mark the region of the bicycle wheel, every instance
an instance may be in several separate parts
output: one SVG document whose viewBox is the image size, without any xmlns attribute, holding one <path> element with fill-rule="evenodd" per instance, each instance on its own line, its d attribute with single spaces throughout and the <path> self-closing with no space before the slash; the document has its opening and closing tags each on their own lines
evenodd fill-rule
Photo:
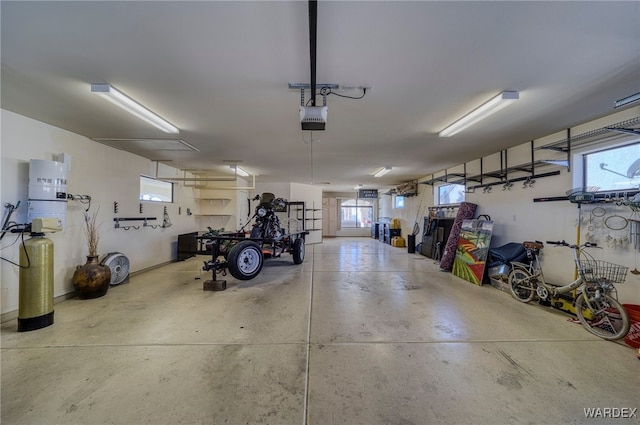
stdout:
<svg viewBox="0 0 640 425">
<path fill-rule="evenodd" d="M 584 292 L 577 297 L 575 303 L 575 307 L 578 318 L 584 327 L 593 334 L 606 340 L 617 340 L 623 338 L 628 333 L 630 326 L 628 315 L 622 306 L 614 299 L 608 295 L 601 295 L 600 299 L 590 299 L 591 309 L 584 298 L 588 295 Z"/>
<path fill-rule="evenodd" d="M 508 277 L 508 281 L 512 294 L 517 300 L 525 303 L 530 301 L 534 298 L 535 292 L 535 286 L 531 279 L 531 274 L 523 269 L 513 269 Z"/>
</svg>

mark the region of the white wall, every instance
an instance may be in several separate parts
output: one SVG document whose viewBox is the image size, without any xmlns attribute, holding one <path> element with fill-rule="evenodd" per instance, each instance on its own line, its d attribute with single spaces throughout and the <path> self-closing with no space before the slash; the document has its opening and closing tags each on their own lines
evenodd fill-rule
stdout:
<svg viewBox="0 0 640 425">
<path fill-rule="evenodd" d="M 68 193 L 88 195 L 92 197 L 90 213 L 99 208 L 98 216 L 100 239 L 98 250 L 101 257 L 110 252 L 122 252 L 129 258 L 132 272 L 167 262 L 176 258 L 176 243 L 178 234 L 199 230 L 194 217 L 185 215 L 187 207 L 196 212 L 193 190 L 176 184 L 174 204 L 143 202 L 143 213 L 139 213 L 139 175 L 155 175 L 155 165 L 147 159 L 94 142 L 89 139 L 2 109 L 1 148 L 2 165 L 1 169 L 0 202 L 15 204 L 21 200 L 20 207 L 12 217 L 13 222 L 26 223 L 28 172 L 29 159 L 51 160 L 53 154 L 66 153 L 71 156 L 71 165 L 68 177 Z M 86 205 L 76 201 L 69 201 L 67 209 L 67 225 L 64 231 L 47 235 L 54 243 L 54 297 L 74 291 L 71 279 L 77 265 L 84 264 L 88 253 L 83 232 L 83 215 Z M 0 260 L 1 294 L 1 313 L 17 310 L 19 269 L 7 262 Z M 165 205 L 173 226 L 166 228 L 115 229 L 113 217 L 157 217 L 156 221 L 148 224 L 162 224 Z M 1 242 L 0 256 L 14 262 L 19 262 L 19 243 L 9 246 L 16 239 L 16 234 L 7 234 Z M 179 174 L 178 170 L 167 167 L 161 167 L 163 175 Z M 114 213 L 114 202 L 118 202 L 118 213 Z M 129 222 L 125 224 L 141 225 L 142 222 Z"/>
<path fill-rule="evenodd" d="M 196 217 L 196 222 L 200 230 L 207 230 L 209 227 L 215 230 L 235 231 L 240 229 L 247 223 L 248 217 L 248 207 L 247 200 L 250 187 L 245 179 L 239 177 L 234 181 L 207 181 L 198 185 L 193 191 L 196 201 L 196 210 L 194 213 Z"/>
</svg>

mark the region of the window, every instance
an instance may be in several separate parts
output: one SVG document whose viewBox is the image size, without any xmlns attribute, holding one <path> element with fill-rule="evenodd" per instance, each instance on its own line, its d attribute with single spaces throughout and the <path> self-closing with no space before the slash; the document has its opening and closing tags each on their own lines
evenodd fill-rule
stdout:
<svg viewBox="0 0 640 425">
<path fill-rule="evenodd" d="M 373 201 L 358 199 L 349 199 L 341 202 L 341 228 L 363 228 L 365 227 L 370 228 L 373 221 Z"/>
<path fill-rule="evenodd" d="M 405 197 L 401 195 L 395 195 L 394 198 L 394 208 L 397 209 L 403 209 L 405 205 Z"/>
<path fill-rule="evenodd" d="M 173 203 L 173 183 L 143 176 L 140 176 L 140 195 L 139 200 L 144 201 L 166 202 Z"/>
<path fill-rule="evenodd" d="M 633 189 L 637 189 L 640 184 L 640 143 L 635 143 L 630 145 L 608 149 L 590 153 L 584 155 L 584 176 L 585 186 L 590 187 L 598 187 L 600 191 L 621 191 Z"/>
<path fill-rule="evenodd" d="M 465 201 L 465 185 L 455 184 L 447 184 L 438 186 L 438 190 L 436 194 L 435 204 L 438 205 L 459 204 Z"/>
</svg>

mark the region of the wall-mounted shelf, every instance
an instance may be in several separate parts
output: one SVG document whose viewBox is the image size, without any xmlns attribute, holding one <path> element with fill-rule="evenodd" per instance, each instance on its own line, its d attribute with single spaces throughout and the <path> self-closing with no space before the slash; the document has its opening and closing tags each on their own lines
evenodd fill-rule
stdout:
<svg viewBox="0 0 640 425">
<path fill-rule="evenodd" d="M 570 129 L 567 129 L 567 135 L 564 139 L 538 147 L 537 150 L 550 150 L 566 154 L 565 165 L 570 172 L 571 162 L 571 157 L 572 149 L 598 143 L 605 137 L 609 137 L 622 134 L 630 134 L 634 136 L 640 136 L 640 117 L 636 117 L 631 119 L 590 131 L 574 136 L 571 135 Z"/>
<path fill-rule="evenodd" d="M 464 169 L 462 173 L 448 173 L 445 169 L 445 175 L 437 177 L 433 177 L 420 183 L 434 186 L 436 183 L 461 184 L 467 186 L 467 191 L 472 192 L 479 188 L 484 188 L 502 184 L 510 184 L 516 182 L 527 181 L 557 175 L 561 172 L 559 170 L 543 173 L 536 172 L 542 167 L 557 166 L 557 164 L 548 161 L 535 159 L 535 153 L 534 142 L 530 141 L 530 150 L 531 160 L 526 163 L 508 166 L 508 151 L 504 150 L 500 151 L 500 166 L 499 170 L 485 171 L 483 158 L 479 158 L 480 168 L 480 173 L 472 175 L 467 174 L 467 163 L 463 164 Z"/>
<path fill-rule="evenodd" d="M 314 201 L 311 208 L 305 208 L 305 221 L 310 224 L 307 230 L 312 231 L 322 231 L 322 226 L 319 228 L 316 227 L 316 221 L 320 221 L 322 224 L 322 209 L 315 208 L 315 203 Z"/>
<path fill-rule="evenodd" d="M 288 216 L 296 219 L 302 226 L 302 231 L 308 230 L 306 224 L 306 210 L 304 201 L 291 201 L 287 203 L 289 207 L 288 210 Z"/>
<path fill-rule="evenodd" d="M 420 182 L 421 184 L 432 185 L 439 183 L 462 184 L 473 179 L 473 177 L 467 177 L 466 173 L 448 173 L 445 169 L 445 176 L 434 177 L 434 175 L 431 176 L 431 179 Z M 466 169 L 466 163 L 465 166 Z"/>
<path fill-rule="evenodd" d="M 551 172 L 536 174 L 530 176 L 513 178 L 502 178 L 498 181 L 491 182 L 473 186 L 470 186 L 466 189 L 470 192 L 472 192 L 479 188 L 484 188 L 499 185 L 512 184 L 517 182 L 532 181 L 536 179 L 553 176 L 559 175 L 561 171 L 557 170 Z"/>
<path fill-rule="evenodd" d="M 462 173 L 449 173 L 446 169 L 443 175 L 436 177 L 433 173 L 430 178 L 419 183 L 434 186 L 439 183 L 454 184 L 462 184 L 467 186 L 467 192 L 472 192 L 479 188 L 489 188 L 496 185 L 506 185 L 510 187 L 512 183 L 519 182 L 532 182 L 536 179 L 552 176 L 560 174 L 560 170 L 540 173 L 540 167 L 547 167 L 566 168 L 569 172 L 571 168 L 571 154 L 573 149 L 601 142 L 603 138 L 617 135 L 631 135 L 636 137 L 640 135 L 640 116 L 571 137 L 571 131 L 567 128 L 567 137 L 561 140 L 541 146 L 534 147 L 534 141 L 530 142 L 531 157 L 529 162 L 513 166 L 508 166 L 508 150 L 500 150 L 500 170 L 483 171 L 483 158 L 480 158 L 480 173 L 471 175 L 467 171 L 467 163 L 463 164 L 464 169 Z M 558 159 L 535 159 L 535 151 L 548 150 L 566 154 L 566 158 Z"/>
<path fill-rule="evenodd" d="M 219 193 L 201 190 L 194 198 L 198 206 L 197 211 L 192 215 L 198 220 L 198 224 L 202 226 L 209 225 L 215 221 L 216 226 L 231 227 L 236 227 L 236 224 L 230 222 L 236 213 L 235 198 L 224 193 Z"/>
</svg>

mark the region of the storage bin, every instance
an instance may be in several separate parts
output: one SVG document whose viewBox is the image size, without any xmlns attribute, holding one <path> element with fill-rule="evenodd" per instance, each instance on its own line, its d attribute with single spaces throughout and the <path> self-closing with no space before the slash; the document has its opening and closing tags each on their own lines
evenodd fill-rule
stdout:
<svg viewBox="0 0 640 425">
<path fill-rule="evenodd" d="M 403 237 L 399 236 L 393 236 L 391 240 L 391 245 L 395 247 L 405 247 L 405 241 Z"/>
<path fill-rule="evenodd" d="M 630 329 L 628 333 L 624 339 L 625 343 L 635 348 L 640 348 L 640 305 L 627 304 L 623 304 L 623 307 L 626 311 L 629 317 L 630 321 Z"/>
</svg>

